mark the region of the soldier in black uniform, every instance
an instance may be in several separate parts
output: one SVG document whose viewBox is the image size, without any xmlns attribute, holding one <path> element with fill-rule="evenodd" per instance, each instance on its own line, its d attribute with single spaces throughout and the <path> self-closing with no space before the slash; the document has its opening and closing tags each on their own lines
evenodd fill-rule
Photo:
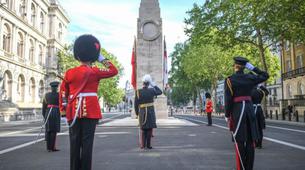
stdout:
<svg viewBox="0 0 305 170">
<path fill-rule="evenodd" d="M 256 122 L 256 118 L 251 97 L 251 92 L 254 87 L 263 82 L 267 80 L 269 76 L 267 72 L 262 71 L 250 64 L 248 60 L 242 57 L 235 57 L 234 60 L 235 60 L 234 69 L 235 73 L 226 79 L 225 88 L 225 115 L 229 122 L 229 126 L 232 133 L 236 148 L 237 164 L 237 170 L 241 170 L 241 166 L 245 168 L 242 169 L 251 170 L 253 169 L 254 157 L 254 150 L 255 142 L 258 138 L 257 126 Z M 245 68 L 257 74 L 245 74 L 244 71 Z"/>
<path fill-rule="evenodd" d="M 156 123 L 156 119 L 154 107 L 154 101 L 155 97 L 162 94 L 162 91 L 153 83 L 151 78 L 150 75 L 145 75 L 143 78 L 143 88 L 136 91 L 135 96 L 135 112 L 136 114 L 139 118 L 139 124 L 141 131 L 141 149 L 148 148 L 148 149 L 152 149 L 151 145 L 152 129 L 157 127 Z"/>
<path fill-rule="evenodd" d="M 60 125 L 61 117 L 59 109 L 59 97 L 58 88 L 59 82 L 51 82 L 50 84 L 51 88 L 51 92 L 47 93 L 44 98 L 43 101 L 42 112 L 44 119 L 46 123 L 45 127 L 46 133 L 46 137 L 47 149 L 50 153 L 51 152 L 59 151 L 55 146 L 57 132 L 60 132 Z"/>
<path fill-rule="evenodd" d="M 252 95 L 251 93 L 254 108 L 254 112 L 256 116 L 258 128 L 258 139 L 256 143 L 256 147 L 259 149 L 263 148 L 262 147 L 263 131 L 264 130 L 266 126 L 265 125 L 265 118 L 262 107 L 261 108 L 261 103 L 264 98 L 269 95 L 269 91 L 263 86 L 261 86 L 257 88 L 252 89 Z"/>
</svg>

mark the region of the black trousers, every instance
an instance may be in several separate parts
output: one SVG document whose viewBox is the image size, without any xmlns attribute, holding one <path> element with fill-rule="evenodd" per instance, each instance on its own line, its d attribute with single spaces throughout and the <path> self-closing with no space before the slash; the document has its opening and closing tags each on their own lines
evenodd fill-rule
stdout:
<svg viewBox="0 0 305 170">
<path fill-rule="evenodd" d="M 44 133 L 47 135 L 45 136 L 46 142 L 47 150 L 50 151 L 55 149 L 56 138 L 56 134 L 58 133 L 55 132 L 48 132 Z"/>
<path fill-rule="evenodd" d="M 151 141 L 152 133 L 152 129 L 142 129 L 142 147 L 151 147 Z"/>
<path fill-rule="evenodd" d="M 85 118 L 81 119 L 77 119 L 74 125 L 70 128 L 69 127 L 70 145 L 70 170 L 91 170 L 92 168 L 92 155 L 94 136 L 95 131 L 97 123 L 98 123 L 98 119 L 90 119 Z"/>
<path fill-rule="evenodd" d="M 207 113 L 208 123 L 208 125 L 212 125 L 212 118 L 211 114 L 213 113 Z"/>
<path fill-rule="evenodd" d="M 260 126 L 258 129 L 259 135 L 259 137 L 256 144 L 258 148 L 259 147 L 262 147 L 263 134 L 263 130 Z"/>
<path fill-rule="evenodd" d="M 245 142 L 238 142 L 237 141 L 240 154 L 245 170 L 252 170 L 253 168 L 255 153 L 254 142 L 252 141 L 247 141 Z M 237 170 L 242 170 L 241 162 L 239 162 L 239 167 L 237 167 Z M 238 153 L 236 153 L 236 157 L 239 158 L 238 155 Z M 238 159 L 237 161 L 239 161 Z"/>
</svg>

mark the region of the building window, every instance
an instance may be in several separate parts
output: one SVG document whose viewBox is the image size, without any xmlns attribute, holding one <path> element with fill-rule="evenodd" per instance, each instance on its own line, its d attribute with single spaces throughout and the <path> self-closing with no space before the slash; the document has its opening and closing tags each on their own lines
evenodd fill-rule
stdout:
<svg viewBox="0 0 305 170">
<path fill-rule="evenodd" d="M 292 60 L 287 60 L 286 63 L 286 71 L 288 72 L 292 70 L 291 61 Z"/>
<path fill-rule="evenodd" d="M 33 26 L 35 26 L 36 13 L 36 9 L 34 4 L 32 2 L 31 7 L 31 20 L 30 20 Z"/>
<path fill-rule="evenodd" d="M 288 98 L 292 98 L 292 86 L 291 85 L 287 85 L 287 96 Z"/>
<path fill-rule="evenodd" d="M 63 27 L 62 29 L 62 25 L 63 24 L 59 23 L 58 32 L 58 39 L 61 40 L 62 38 L 62 31 Z"/>
<path fill-rule="evenodd" d="M 297 90 L 299 95 L 304 95 L 305 93 L 305 87 L 303 83 L 299 82 L 298 85 L 298 90 Z"/>
<path fill-rule="evenodd" d="M 9 26 L 7 25 L 9 24 L 5 24 L 4 27 L 2 38 L 3 42 L 1 43 L 3 44 L 2 49 L 5 51 L 10 52 L 11 35 L 11 31 Z"/>
<path fill-rule="evenodd" d="M 30 40 L 30 44 L 29 55 L 29 59 L 32 64 L 34 64 L 34 44 L 33 40 Z"/>
<path fill-rule="evenodd" d="M 12 99 L 12 75 L 10 71 L 6 71 L 3 76 L 2 84 L 1 89 L 1 93 L 0 95 L 2 100 L 6 100 L 11 101 Z"/>
<path fill-rule="evenodd" d="M 39 59 L 38 57 L 39 61 L 39 65 L 43 66 L 44 64 L 43 51 L 43 49 L 41 45 L 39 45 Z"/>
<path fill-rule="evenodd" d="M 18 100 L 19 102 L 23 102 L 24 101 L 25 91 L 25 79 L 23 75 L 19 75 L 18 79 L 17 90 Z"/>
<path fill-rule="evenodd" d="M 296 61 L 297 63 L 296 64 L 297 68 L 301 68 L 304 67 L 303 61 L 304 61 L 303 55 L 299 55 L 296 57 Z"/>
<path fill-rule="evenodd" d="M 32 103 L 36 102 L 35 101 L 35 90 L 36 86 L 35 83 L 35 79 L 33 77 L 30 79 L 29 86 L 29 93 L 31 100 Z"/>
<path fill-rule="evenodd" d="M 25 0 L 20 0 L 19 3 L 19 15 L 22 17 L 26 16 L 25 15 Z"/>
<path fill-rule="evenodd" d="M 24 44 L 24 39 L 22 33 L 19 32 L 18 34 L 17 47 L 17 55 L 21 58 L 25 57 L 23 56 Z"/>
<path fill-rule="evenodd" d="M 40 16 L 40 30 L 42 34 L 44 31 L 44 15 L 41 11 Z"/>
</svg>

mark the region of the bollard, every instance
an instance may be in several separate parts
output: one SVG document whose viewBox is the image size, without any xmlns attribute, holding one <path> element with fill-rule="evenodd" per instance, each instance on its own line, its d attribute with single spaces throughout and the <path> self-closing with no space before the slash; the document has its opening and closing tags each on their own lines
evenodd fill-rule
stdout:
<svg viewBox="0 0 305 170">
<path fill-rule="evenodd" d="M 272 121 L 273 116 L 272 118 L 273 113 L 272 109 L 271 111 L 270 109 L 270 118 Z"/>
<path fill-rule="evenodd" d="M 295 112 L 296 122 L 299 122 L 299 115 L 297 109 Z"/>
<path fill-rule="evenodd" d="M 291 121 L 291 115 L 292 117 L 290 110 L 288 113 L 288 120 Z"/>
<path fill-rule="evenodd" d="M 282 109 L 282 120 L 285 120 L 285 109 Z"/>
<path fill-rule="evenodd" d="M 276 113 L 276 119 L 277 121 L 279 117 L 278 116 L 278 111 L 277 109 L 275 115 Z"/>
<path fill-rule="evenodd" d="M 304 120 L 303 121 L 305 122 L 305 110 L 303 113 L 303 118 Z"/>
</svg>

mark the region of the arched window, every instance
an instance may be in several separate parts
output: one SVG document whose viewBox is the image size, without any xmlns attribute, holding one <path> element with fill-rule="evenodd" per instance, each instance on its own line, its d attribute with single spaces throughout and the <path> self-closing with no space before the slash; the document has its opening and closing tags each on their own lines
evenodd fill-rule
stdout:
<svg viewBox="0 0 305 170">
<path fill-rule="evenodd" d="M 287 89 L 287 96 L 288 98 L 292 98 L 292 87 L 289 83 L 286 87 Z"/>
<path fill-rule="evenodd" d="M 38 94 L 40 101 L 41 103 L 43 98 L 44 92 L 44 84 L 43 80 L 40 80 L 39 85 L 39 89 Z"/>
<path fill-rule="evenodd" d="M 26 16 L 25 15 L 25 0 L 20 0 L 19 3 L 19 15 L 22 17 Z"/>
<path fill-rule="evenodd" d="M 43 66 L 44 62 L 43 53 L 43 49 L 41 45 L 39 45 L 39 56 L 38 61 L 39 59 L 39 65 Z"/>
<path fill-rule="evenodd" d="M 19 75 L 17 84 L 17 88 L 18 100 L 16 101 L 23 102 L 24 102 L 25 90 L 25 79 L 23 75 L 21 75 L 23 74 Z"/>
<path fill-rule="evenodd" d="M 305 95 L 305 87 L 303 83 L 299 82 L 298 83 L 298 90 L 297 90 L 299 95 Z"/>
<path fill-rule="evenodd" d="M 23 56 L 24 44 L 24 40 L 23 36 L 21 32 L 18 33 L 17 46 L 17 55 L 21 58 L 25 57 Z"/>
<path fill-rule="evenodd" d="M 10 48 L 11 36 L 11 30 L 8 24 L 4 24 L 4 26 L 2 38 L 3 43 L 1 44 L 3 44 L 2 49 L 8 52 L 10 52 Z"/>
<path fill-rule="evenodd" d="M 58 39 L 61 40 L 62 38 L 62 29 L 63 31 L 62 25 L 63 24 L 59 23 L 58 32 Z"/>
<path fill-rule="evenodd" d="M 36 13 L 36 9 L 34 4 L 32 2 L 31 7 L 31 20 L 30 20 L 33 26 L 35 26 Z"/>
<path fill-rule="evenodd" d="M 30 40 L 30 44 L 29 55 L 29 59 L 32 64 L 34 64 L 34 44 L 33 40 Z"/>
<path fill-rule="evenodd" d="M 44 15 L 42 11 L 40 14 L 40 30 L 42 34 L 44 31 Z"/>
<path fill-rule="evenodd" d="M 35 83 L 35 79 L 33 77 L 30 79 L 29 86 L 29 93 L 31 101 L 32 102 L 34 103 L 35 101 L 35 90 L 36 86 Z"/>
<path fill-rule="evenodd" d="M 7 70 L 7 71 L 4 72 L 3 78 L 1 86 L 1 98 L 2 100 L 6 100 L 11 101 L 12 99 L 12 76 L 11 72 Z"/>
</svg>

